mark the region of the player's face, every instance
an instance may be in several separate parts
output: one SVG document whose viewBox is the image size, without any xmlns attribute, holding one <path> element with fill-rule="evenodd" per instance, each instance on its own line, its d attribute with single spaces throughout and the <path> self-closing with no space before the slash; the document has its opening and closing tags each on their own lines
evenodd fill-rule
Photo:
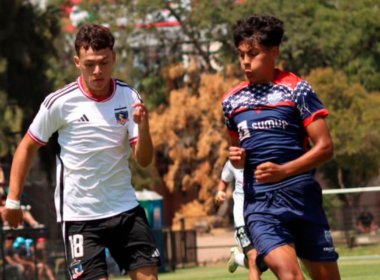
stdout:
<svg viewBox="0 0 380 280">
<path fill-rule="evenodd" d="M 279 47 L 266 47 L 260 44 L 255 41 L 254 43 L 243 42 L 238 46 L 240 64 L 247 78 L 251 83 L 256 84 L 266 83 L 270 82 L 274 79 L 275 67 L 275 61 L 279 55 Z"/>
<path fill-rule="evenodd" d="M 116 57 L 114 52 L 110 48 L 103 49 L 96 51 L 91 48 L 87 50 L 81 48 L 78 56 L 74 56 L 74 61 L 78 69 L 80 69 L 86 91 L 87 90 L 92 94 L 100 96 L 104 96 L 110 93 L 110 81 L 115 60 Z"/>
</svg>

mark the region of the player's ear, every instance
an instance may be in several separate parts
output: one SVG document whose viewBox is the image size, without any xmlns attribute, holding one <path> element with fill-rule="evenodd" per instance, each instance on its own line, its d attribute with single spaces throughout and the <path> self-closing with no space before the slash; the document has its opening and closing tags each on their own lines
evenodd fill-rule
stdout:
<svg viewBox="0 0 380 280">
<path fill-rule="evenodd" d="M 75 64 L 78 69 L 80 69 L 80 58 L 78 56 L 74 56 L 74 58 L 73 59 Z"/>
<path fill-rule="evenodd" d="M 271 53 L 272 58 L 275 60 L 279 57 L 280 53 L 279 46 L 275 46 L 273 47 L 272 47 L 270 51 Z"/>
<path fill-rule="evenodd" d="M 116 52 L 114 51 L 112 51 L 112 55 L 113 63 L 115 63 L 116 59 Z"/>
</svg>

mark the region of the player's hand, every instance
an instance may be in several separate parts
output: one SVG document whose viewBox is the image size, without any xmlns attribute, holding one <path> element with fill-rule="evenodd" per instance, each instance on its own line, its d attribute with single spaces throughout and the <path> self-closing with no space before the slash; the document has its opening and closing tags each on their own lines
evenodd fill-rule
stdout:
<svg viewBox="0 0 380 280">
<path fill-rule="evenodd" d="M 259 165 L 254 173 L 256 178 L 256 181 L 260 183 L 273 183 L 278 182 L 286 178 L 286 171 L 284 166 L 282 165 L 278 165 L 271 162 L 267 162 Z"/>
<path fill-rule="evenodd" d="M 148 110 L 147 109 L 143 103 L 134 103 L 132 107 L 136 109 L 133 114 L 133 121 L 137 124 L 138 124 L 140 129 L 145 129 L 149 128 L 148 114 Z"/>
<path fill-rule="evenodd" d="M 218 205 L 220 205 L 225 201 L 226 197 L 226 193 L 223 191 L 218 191 L 218 192 L 215 197 L 215 203 Z"/>
<path fill-rule="evenodd" d="M 233 146 L 232 145 L 229 149 L 229 158 L 231 163 L 235 168 L 239 169 L 243 169 L 245 165 L 245 161 L 246 153 L 245 149 L 239 147 Z"/>
<path fill-rule="evenodd" d="M 8 221 L 9 225 L 13 228 L 17 228 L 23 221 L 23 213 L 21 209 L 9 209 L 4 207 L 2 214 L 4 220 Z"/>
</svg>

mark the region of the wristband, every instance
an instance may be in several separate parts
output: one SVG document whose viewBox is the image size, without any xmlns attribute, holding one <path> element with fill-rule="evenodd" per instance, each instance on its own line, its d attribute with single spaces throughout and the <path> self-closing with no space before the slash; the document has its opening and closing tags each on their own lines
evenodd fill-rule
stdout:
<svg viewBox="0 0 380 280">
<path fill-rule="evenodd" d="M 20 201 L 10 199 L 6 199 L 6 201 L 5 208 L 10 209 L 20 209 Z"/>
<path fill-rule="evenodd" d="M 225 194 L 225 192 L 220 190 L 220 191 L 217 192 L 217 195 L 221 194 Z"/>
</svg>

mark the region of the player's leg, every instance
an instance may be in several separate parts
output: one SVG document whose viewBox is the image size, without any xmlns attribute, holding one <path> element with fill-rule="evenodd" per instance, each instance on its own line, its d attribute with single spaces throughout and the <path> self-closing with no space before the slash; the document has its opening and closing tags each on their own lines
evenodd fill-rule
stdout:
<svg viewBox="0 0 380 280">
<path fill-rule="evenodd" d="M 290 279 L 295 280 L 305 280 L 304 276 L 300 267 L 298 261 L 294 244 L 285 244 L 287 245 L 280 246 L 274 249 L 268 253 L 264 259 L 266 263 L 271 270 L 279 279 L 284 280 Z"/>
<path fill-rule="evenodd" d="M 155 265 L 154 267 L 144 267 L 131 271 L 128 272 L 128 273 L 132 280 L 156 280 L 158 279 L 157 275 L 158 273 L 158 269 Z"/>
<path fill-rule="evenodd" d="M 101 220 L 70 222 L 65 222 L 63 228 L 66 253 L 66 258 L 71 278 L 72 279 L 100 280 L 104 280 L 108 279 L 105 251 L 105 234 L 107 230 L 105 222 L 108 219 L 99 219 Z"/>
<path fill-rule="evenodd" d="M 340 275 L 338 265 L 336 261 L 334 262 L 314 262 L 307 260 L 303 259 L 301 260 L 307 269 L 310 275 L 310 277 L 314 280 L 338 280 L 340 279 Z"/>
<path fill-rule="evenodd" d="M 233 199 L 234 203 L 233 207 L 233 211 L 235 230 L 235 238 L 238 245 L 243 251 L 249 246 L 250 246 L 249 250 L 253 248 L 249 239 L 246 234 L 244 218 L 244 193 L 235 190 L 233 193 Z M 228 263 L 228 269 L 231 273 L 235 271 L 238 266 L 248 268 L 248 261 L 245 252 L 242 253 L 235 247 L 231 249 L 231 255 L 230 259 Z"/>
<path fill-rule="evenodd" d="M 256 264 L 260 267 L 264 262 L 276 275 L 280 280 L 291 279 L 304 279 L 301 269 L 299 265 L 294 245 L 294 238 L 292 224 L 294 215 L 292 212 L 297 210 L 292 204 L 292 198 L 287 197 L 287 193 L 290 191 L 290 187 L 265 193 L 259 193 L 249 196 L 245 196 L 245 207 L 244 212 L 247 230 L 253 243 L 255 248 L 258 252 L 256 259 Z"/>
<path fill-rule="evenodd" d="M 160 253 L 157 248 L 153 235 L 153 233 L 148 223 L 144 209 L 140 205 L 135 208 L 121 214 L 113 221 L 118 224 L 115 226 L 107 246 L 109 248 L 111 256 L 115 259 L 121 269 L 128 273 L 133 280 L 153 280 L 157 279 L 157 274 L 158 268 L 161 264 Z"/>
<path fill-rule="evenodd" d="M 259 268 L 256 263 L 257 252 L 255 249 L 251 249 L 253 250 L 248 251 L 246 255 L 247 264 L 249 269 L 249 280 L 260 280 L 261 278 L 260 276 L 262 272 Z"/>
<path fill-rule="evenodd" d="M 337 263 L 338 255 L 335 250 L 328 222 L 322 206 L 322 190 L 317 182 L 309 185 L 304 190 L 305 209 L 300 217 L 298 225 L 295 229 L 295 241 L 297 254 L 307 269 L 312 279 L 317 280 L 339 280 L 340 278 L 339 269 Z"/>
</svg>

